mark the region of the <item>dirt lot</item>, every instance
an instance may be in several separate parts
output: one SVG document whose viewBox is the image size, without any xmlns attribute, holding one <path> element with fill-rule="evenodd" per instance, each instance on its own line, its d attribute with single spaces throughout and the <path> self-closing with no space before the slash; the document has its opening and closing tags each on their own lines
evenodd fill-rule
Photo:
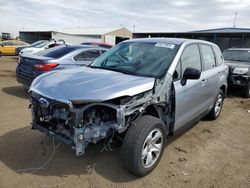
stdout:
<svg viewBox="0 0 250 188">
<path fill-rule="evenodd" d="M 16 61 L 15 57 L 0 57 L 0 136 L 0 187 L 115 187 L 212 187 L 250 187 L 250 113 L 246 112 L 250 109 L 250 99 L 242 99 L 237 93 L 231 94 L 225 101 L 224 108 L 220 117 L 216 122 L 201 121 L 188 131 L 177 139 L 171 141 L 167 147 L 161 161 L 156 169 L 149 176 L 142 178 L 138 178 L 131 175 L 121 167 L 119 160 L 119 149 L 116 149 L 112 152 L 99 152 L 103 148 L 102 144 L 95 145 L 88 147 L 86 156 L 76 157 L 73 151 L 68 147 L 64 145 L 60 145 L 56 150 L 54 155 L 48 164 L 42 169 L 30 175 L 30 171 L 17 171 L 21 169 L 39 167 L 47 161 L 51 154 L 53 149 L 52 139 L 38 132 L 30 129 L 31 115 L 28 106 L 29 103 L 27 91 L 20 85 L 16 83 L 15 74 Z"/>
</svg>

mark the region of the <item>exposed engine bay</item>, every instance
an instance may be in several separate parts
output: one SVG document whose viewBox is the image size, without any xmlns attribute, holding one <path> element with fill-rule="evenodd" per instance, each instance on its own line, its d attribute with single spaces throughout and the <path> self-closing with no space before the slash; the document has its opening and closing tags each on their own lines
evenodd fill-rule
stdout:
<svg viewBox="0 0 250 188">
<path fill-rule="evenodd" d="M 161 118 L 167 126 L 170 126 L 173 121 L 173 117 L 171 114 L 171 103 L 169 102 L 172 94 L 170 89 L 165 89 L 172 87 L 172 82 L 166 81 L 168 79 L 163 79 L 157 81 L 157 79 L 153 89 L 131 97 L 129 96 L 122 97 L 107 101 L 101 102 L 83 102 L 76 104 L 72 103 L 72 104 L 62 101 L 50 98 L 38 93 L 31 91 L 31 106 L 33 119 L 32 128 L 37 129 L 46 134 L 51 136 L 55 136 L 57 139 L 66 144 L 71 146 L 76 151 L 76 155 L 82 155 L 85 153 L 85 149 L 89 143 L 96 143 L 100 140 L 105 139 L 113 139 L 114 136 L 119 134 L 125 132 L 134 120 L 144 114 L 150 114 Z"/>
</svg>

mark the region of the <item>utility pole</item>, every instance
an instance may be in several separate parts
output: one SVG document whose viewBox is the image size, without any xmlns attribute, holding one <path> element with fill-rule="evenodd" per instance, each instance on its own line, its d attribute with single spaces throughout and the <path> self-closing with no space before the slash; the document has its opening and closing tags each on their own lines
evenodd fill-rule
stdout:
<svg viewBox="0 0 250 188">
<path fill-rule="evenodd" d="M 233 27 L 235 28 L 236 27 L 237 15 L 237 10 L 235 13 L 234 23 Z"/>
</svg>

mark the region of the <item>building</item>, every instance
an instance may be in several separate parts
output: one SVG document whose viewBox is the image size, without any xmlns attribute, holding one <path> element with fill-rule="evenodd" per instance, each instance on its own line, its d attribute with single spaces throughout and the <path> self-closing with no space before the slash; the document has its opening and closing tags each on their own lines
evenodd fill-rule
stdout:
<svg viewBox="0 0 250 188">
<path fill-rule="evenodd" d="M 114 45 L 124 40 L 133 38 L 132 37 L 132 32 L 125 28 L 75 28 L 71 29 L 66 29 L 58 31 L 21 31 L 19 32 L 19 36 L 21 40 L 29 43 L 32 43 L 38 40 L 47 40 L 52 39 L 59 40 L 61 39 L 68 43 L 74 43 L 78 44 L 84 42 L 103 42 L 109 44 Z"/>
<path fill-rule="evenodd" d="M 222 50 L 233 47 L 250 47 L 250 28 L 219 28 L 217 29 L 203 30 L 187 32 L 147 32 L 133 33 L 133 38 L 162 37 L 166 37 L 171 38 L 169 37 L 182 38 L 186 38 L 197 39 L 206 40 L 214 43 L 218 45 L 221 49 Z"/>
</svg>

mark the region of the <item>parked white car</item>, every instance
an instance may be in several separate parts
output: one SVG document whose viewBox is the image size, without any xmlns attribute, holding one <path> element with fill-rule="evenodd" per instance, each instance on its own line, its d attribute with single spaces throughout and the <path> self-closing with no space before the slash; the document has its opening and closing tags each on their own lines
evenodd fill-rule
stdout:
<svg viewBox="0 0 250 188">
<path fill-rule="evenodd" d="M 57 46 L 59 46 L 64 44 L 66 43 L 62 40 L 58 41 L 52 40 L 50 41 L 46 41 L 37 46 L 33 47 L 26 48 L 22 50 L 19 52 L 19 56 L 23 55 L 26 54 L 24 55 L 30 54 L 34 54 L 44 50 L 47 49 Z"/>
</svg>

